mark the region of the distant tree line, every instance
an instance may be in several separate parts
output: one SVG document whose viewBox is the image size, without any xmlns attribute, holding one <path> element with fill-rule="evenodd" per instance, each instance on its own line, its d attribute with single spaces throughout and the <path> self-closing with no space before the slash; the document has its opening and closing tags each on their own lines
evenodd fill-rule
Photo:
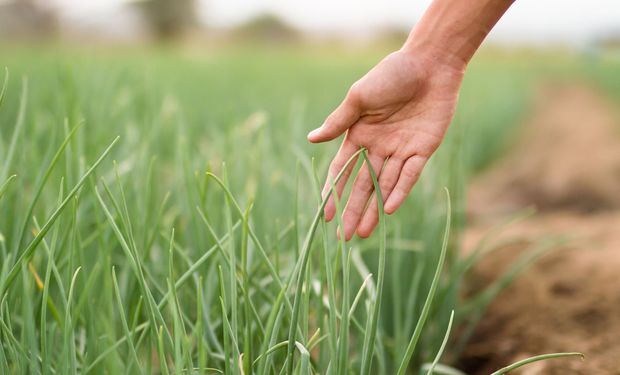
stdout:
<svg viewBox="0 0 620 375">
<path fill-rule="evenodd" d="M 196 0 L 144 0 L 136 3 L 140 9 L 151 30 L 158 39 L 173 39 L 180 36 L 187 31 L 198 24 L 197 9 Z"/>
<path fill-rule="evenodd" d="M 57 9 L 52 6 L 45 0 L 9 0 L 4 2 L 0 1 L 0 37 L 17 38 L 55 38 L 62 29 L 61 19 L 56 13 Z M 187 32 L 200 26 L 198 14 L 198 0 L 126 0 L 126 10 L 137 12 L 145 23 L 153 37 L 158 40 L 174 40 L 180 38 Z M 293 42 L 299 40 L 302 36 L 299 31 L 276 15 L 267 13 L 257 15 L 229 31 L 228 35 L 240 40 L 262 40 L 272 42 Z"/>
</svg>

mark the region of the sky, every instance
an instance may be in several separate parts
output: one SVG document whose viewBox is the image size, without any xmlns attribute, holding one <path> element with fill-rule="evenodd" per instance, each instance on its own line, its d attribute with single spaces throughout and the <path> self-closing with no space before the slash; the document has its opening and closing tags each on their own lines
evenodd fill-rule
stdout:
<svg viewBox="0 0 620 375">
<path fill-rule="evenodd" d="M 386 27 L 398 27 L 407 28 L 414 24 L 422 15 L 431 0 L 227 0 L 198 0 L 201 19 L 211 26 L 228 27 L 248 19 L 257 14 L 268 12 L 277 14 L 295 26 L 309 32 L 341 32 L 351 34 L 369 35 Z M 502 19 L 490 35 L 491 40 L 499 42 L 534 44 L 541 43 L 550 43 L 579 44 L 607 32 L 614 31 L 620 34 L 620 0 L 517 0 Z M 108 16 L 113 18 L 123 0 L 45 0 L 53 3 L 68 20 L 100 20 Z"/>
</svg>

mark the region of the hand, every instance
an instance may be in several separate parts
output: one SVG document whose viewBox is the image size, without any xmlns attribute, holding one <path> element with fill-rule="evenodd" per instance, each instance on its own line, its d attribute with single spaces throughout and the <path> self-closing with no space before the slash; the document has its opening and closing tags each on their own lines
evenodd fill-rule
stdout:
<svg viewBox="0 0 620 375">
<path fill-rule="evenodd" d="M 333 140 L 346 131 L 345 137 L 337 154 L 330 164 L 327 181 L 323 190 L 324 197 L 330 189 L 330 183 L 344 166 L 347 160 L 361 147 L 368 149 L 368 159 L 377 176 L 384 203 L 384 209 L 387 214 L 393 214 L 403 202 L 416 182 L 427 161 L 440 144 L 453 117 L 464 69 L 448 66 L 410 51 L 400 50 L 389 55 L 362 78 L 353 85 L 339 107 L 328 117 L 323 125 L 308 134 L 308 141 L 315 143 Z M 367 238 L 378 224 L 378 211 L 374 186 L 367 166 L 365 162 L 354 181 L 351 193 L 343 214 L 344 236 L 348 242 L 356 232 L 360 237 Z M 336 191 L 340 197 L 355 164 L 352 162 L 336 185 Z M 332 196 L 324 209 L 326 220 L 331 221 L 337 211 Z"/>
</svg>

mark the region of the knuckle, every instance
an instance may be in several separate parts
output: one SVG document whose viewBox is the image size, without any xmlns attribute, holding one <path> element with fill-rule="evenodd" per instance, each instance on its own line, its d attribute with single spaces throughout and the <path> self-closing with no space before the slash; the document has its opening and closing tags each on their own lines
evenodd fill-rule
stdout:
<svg viewBox="0 0 620 375">
<path fill-rule="evenodd" d="M 437 149 L 441 143 L 443 139 L 442 137 L 434 135 L 428 135 L 424 144 L 420 146 L 421 156 L 425 158 L 429 158 Z"/>
<path fill-rule="evenodd" d="M 429 158 L 421 154 L 412 156 L 408 159 L 403 168 L 401 173 L 409 179 L 417 179 L 420 175 L 428 159 Z"/>
<path fill-rule="evenodd" d="M 396 208 L 400 206 L 402 198 L 406 195 L 406 193 L 403 186 L 399 186 L 395 188 L 392 194 L 394 196 L 394 200 L 396 203 Z"/>
<path fill-rule="evenodd" d="M 332 113 L 326 117 L 325 121 L 325 125 L 329 127 L 330 125 L 331 127 L 336 120 L 336 116 L 335 113 Z"/>
<path fill-rule="evenodd" d="M 407 181 L 416 181 L 420 174 L 420 170 L 418 168 L 412 167 L 408 167 L 410 168 L 404 168 L 402 172 Z"/>
<path fill-rule="evenodd" d="M 372 193 L 374 189 L 374 187 L 369 177 L 368 179 L 364 180 L 363 183 L 360 184 L 360 189 L 363 193 L 368 194 Z"/>
<path fill-rule="evenodd" d="M 379 182 L 379 186 L 382 191 L 383 192 L 393 187 L 393 186 L 396 181 L 396 177 L 390 176 L 388 177 L 380 178 Z"/>
<path fill-rule="evenodd" d="M 354 83 L 353 83 L 347 93 L 346 98 L 347 101 L 352 104 L 359 104 L 361 101 L 362 91 L 361 86 L 359 81 L 358 81 Z"/>
<path fill-rule="evenodd" d="M 335 159 L 330 163 L 329 170 L 330 174 L 329 178 L 333 178 L 333 175 L 332 175 L 335 171 L 336 173 L 340 170 L 341 166 L 341 163 L 336 159 Z"/>
<path fill-rule="evenodd" d="M 363 193 L 367 193 L 372 191 L 374 187 L 368 171 L 362 171 L 358 173 L 358 174 L 355 185 L 355 189 Z"/>
</svg>

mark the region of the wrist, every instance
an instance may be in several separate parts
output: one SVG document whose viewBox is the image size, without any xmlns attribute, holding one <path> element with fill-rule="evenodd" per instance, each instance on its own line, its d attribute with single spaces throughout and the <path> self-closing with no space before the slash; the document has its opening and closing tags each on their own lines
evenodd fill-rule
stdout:
<svg viewBox="0 0 620 375">
<path fill-rule="evenodd" d="M 463 72 L 472 57 L 492 28 L 514 0 L 433 0 L 423 16 L 413 29 L 402 49 L 406 53 L 414 54 L 427 59 L 443 68 L 448 68 L 457 72 Z"/>
<path fill-rule="evenodd" d="M 401 49 L 401 52 L 419 61 L 423 64 L 427 71 L 440 71 L 457 75 L 463 75 L 470 60 L 449 50 L 441 47 L 441 43 L 423 38 L 417 38 L 413 33 Z"/>
</svg>

